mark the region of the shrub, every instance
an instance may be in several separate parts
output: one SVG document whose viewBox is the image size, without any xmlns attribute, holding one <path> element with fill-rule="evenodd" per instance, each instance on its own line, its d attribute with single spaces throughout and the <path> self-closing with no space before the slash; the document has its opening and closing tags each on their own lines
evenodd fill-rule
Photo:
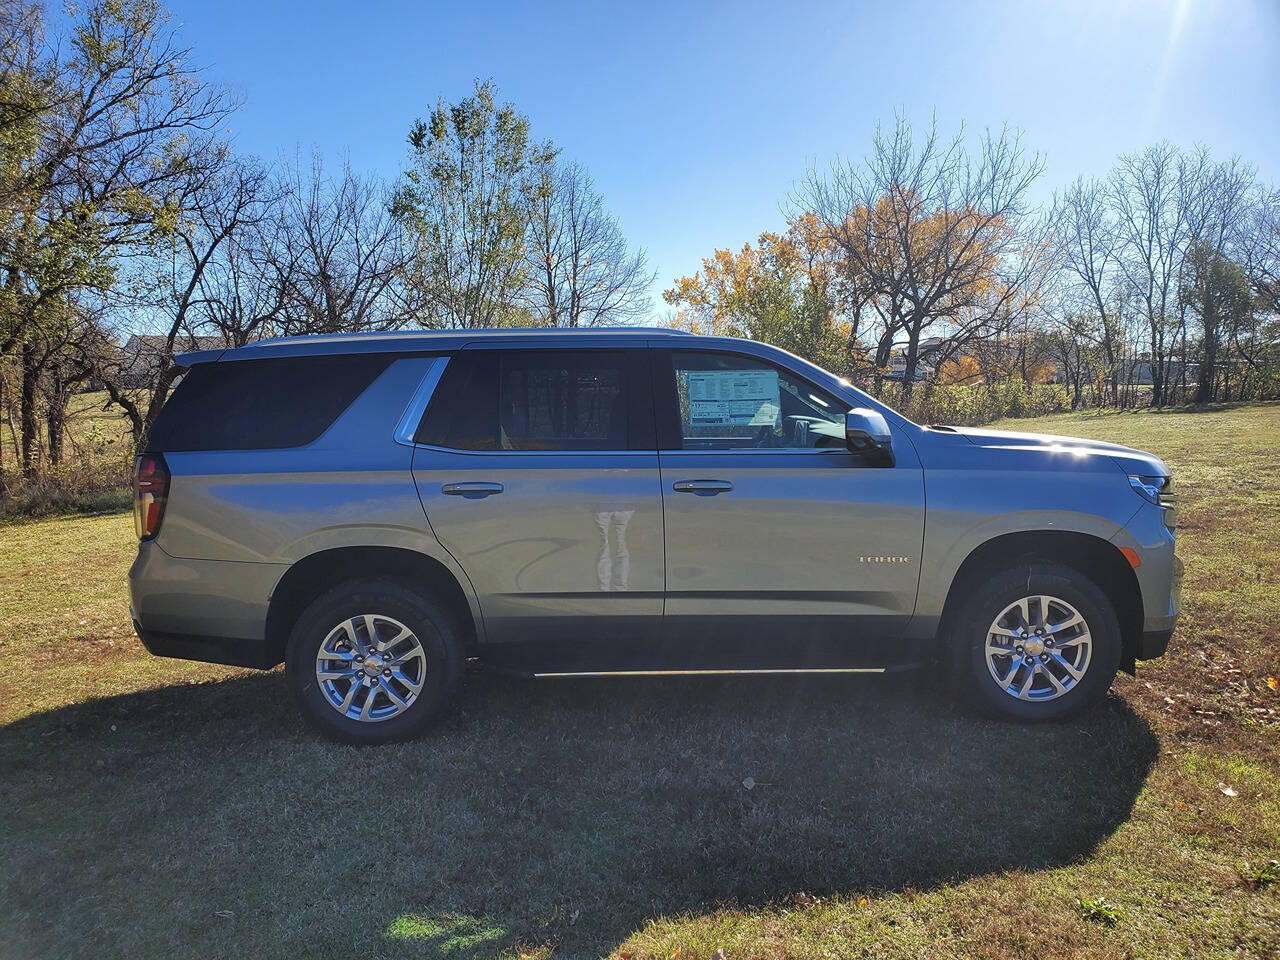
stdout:
<svg viewBox="0 0 1280 960">
<path fill-rule="evenodd" d="M 966 426 L 983 424 L 1004 418 L 1033 417 L 1070 410 L 1070 396 L 1065 386 L 1050 384 L 1028 384 L 1020 380 L 1013 380 L 1005 383 L 966 385 L 924 383 L 917 385 L 910 402 L 903 408 L 901 384 L 886 384 L 879 398 L 917 422 Z"/>
<path fill-rule="evenodd" d="M 0 497 L 0 518 L 43 517 L 57 514 L 102 512 L 127 508 L 131 501 L 129 465 L 116 457 L 78 457 L 57 467 L 45 466 L 35 477 L 25 477 L 19 472 L 6 472 L 0 486 L 6 493 Z"/>
</svg>

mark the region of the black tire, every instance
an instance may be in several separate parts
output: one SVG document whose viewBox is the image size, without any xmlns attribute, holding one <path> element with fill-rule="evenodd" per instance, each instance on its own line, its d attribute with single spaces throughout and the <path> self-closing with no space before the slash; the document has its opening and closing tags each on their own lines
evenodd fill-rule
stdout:
<svg viewBox="0 0 1280 960">
<path fill-rule="evenodd" d="M 1114 608 L 1104 592 L 1084 574 L 1062 564 L 1031 559 L 999 570 L 980 583 L 963 603 L 950 627 L 949 636 L 955 653 L 954 674 L 961 697 L 982 712 L 1002 718 L 1026 722 L 1061 720 L 1103 700 L 1120 665 L 1122 646 L 1120 628 Z M 1092 639 L 1091 655 L 1083 677 L 1064 693 L 1051 700 L 1035 701 L 1019 700 L 1004 690 L 994 678 L 986 660 L 987 631 L 1000 613 L 1019 599 L 1044 594 L 1068 602 L 1084 618 Z"/>
<path fill-rule="evenodd" d="M 306 607 L 292 628 L 286 651 L 286 677 L 306 719 L 325 736 L 349 744 L 369 745 L 405 740 L 421 734 L 449 704 L 457 690 L 462 672 L 463 646 L 459 628 L 442 605 L 418 591 L 408 582 L 391 579 L 369 579 L 342 583 L 319 596 Z M 316 659 L 321 644 L 334 628 L 348 619 L 368 614 L 387 616 L 410 628 L 420 641 L 426 656 L 425 678 L 416 699 L 398 715 L 374 722 L 345 717 L 326 700 L 316 676 Z"/>
</svg>

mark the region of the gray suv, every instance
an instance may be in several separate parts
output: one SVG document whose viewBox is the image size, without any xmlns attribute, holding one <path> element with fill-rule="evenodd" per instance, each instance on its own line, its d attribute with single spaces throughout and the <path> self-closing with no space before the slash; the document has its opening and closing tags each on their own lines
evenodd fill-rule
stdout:
<svg viewBox="0 0 1280 960">
<path fill-rule="evenodd" d="M 154 424 L 134 477 L 139 549 L 130 577 L 133 624 L 155 655 L 265 668 L 281 663 L 303 711 L 325 734 L 367 744 L 415 735 L 450 702 L 467 659 L 537 677 L 781 672 L 885 672 L 931 662 L 947 672 L 962 695 L 992 713 L 1031 722 L 1061 717 L 1103 698 L 1117 670 L 1164 653 L 1177 617 L 1180 565 L 1174 554 L 1175 513 L 1169 470 L 1154 456 L 1120 446 L 1059 437 L 916 425 L 829 373 L 779 349 L 749 341 L 634 329 L 420 332 L 283 339 L 181 357 L 186 373 Z"/>
</svg>

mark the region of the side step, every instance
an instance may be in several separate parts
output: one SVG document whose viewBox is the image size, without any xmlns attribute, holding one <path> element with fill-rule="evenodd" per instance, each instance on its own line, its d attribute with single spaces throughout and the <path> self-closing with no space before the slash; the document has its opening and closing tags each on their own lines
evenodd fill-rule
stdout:
<svg viewBox="0 0 1280 960">
<path fill-rule="evenodd" d="M 631 677 L 673 677 L 696 676 L 753 675 L 822 674 L 884 674 L 888 668 L 882 667 L 815 667 L 811 668 L 724 668 L 609 670 L 593 670 L 532 673 L 535 678 Z"/>
<path fill-rule="evenodd" d="M 926 658 L 920 644 L 901 640 L 878 640 L 851 644 L 848 640 L 780 640 L 771 636 L 738 638 L 728 642 L 705 639 L 676 641 L 663 638 L 649 642 L 609 643 L 576 642 L 503 644 L 483 647 L 477 652 L 480 663 L 495 671 L 542 678 L 602 677 L 664 677 L 845 674 L 880 674 L 915 668 Z"/>
</svg>

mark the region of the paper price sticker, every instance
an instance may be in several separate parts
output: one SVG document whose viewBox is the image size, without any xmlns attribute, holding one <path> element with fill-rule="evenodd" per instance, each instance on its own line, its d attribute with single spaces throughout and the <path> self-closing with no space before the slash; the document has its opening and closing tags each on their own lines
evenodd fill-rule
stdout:
<svg viewBox="0 0 1280 960">
<path fill-rule="evenodd" d="M 695 425 L 772 426 L 777 422 L 780 409 L 780 390 L 777 372 L 770 370 L 693 370 L 687 372 L 689 396 L 690 422 Z"/>
</svg>

